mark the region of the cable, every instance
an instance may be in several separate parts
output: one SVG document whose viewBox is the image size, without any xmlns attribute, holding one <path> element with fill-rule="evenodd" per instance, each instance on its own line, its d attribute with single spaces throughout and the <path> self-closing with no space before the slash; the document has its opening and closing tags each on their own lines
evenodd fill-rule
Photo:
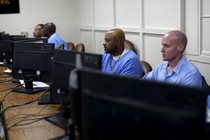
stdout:
<svg viewBox="0 0 210 140">
<path fill-rule="evenodd" d="M 39 114 L 48 106 L 50 105 L 45 105 L 41 110 L 36 113 L 32 114 L 20 114 L 13 116 L 6 120 L 4 119 L 5 124 L 4 122 L 3 126 L 5 131 L 8 132 L 12 127 L 19 126 L 28 125 L 39 121 L 47 118 L 53 116 L 57 115 L 59 113 L 43 114 Z M 25 119 L 20 121 L 19 121 L 12 125 L 8 127 L 6 127 L 11 120 L 15 120 L 13 119 Z M 29 117 L 43 117 L 41 118 L 26 119 Z M 39 99 L 42 95 L 46 93 L 45 91 L 44 93 L 35 100 L 34 101 L 35 101 Z M 23 122 L 25 121 L 32 121 L 27 123 L 22 123 Z M 24 105 L 29 104 L 29 101 L 28 103 L 25 103 Z M 2 111 L 2 113 L 6 112 L 4 111 L 6 110 Z M 33 101 L 30 102 L 31 104 Z M 6 111 L 8 109 L 7 107 Z M 21 106 L 22 106 L 22 105 L 18 105 Z M 11 108 L 10 106 L 9 108 Z M 21 122 L 22 124 L 20 124 Z M 21 117 L 18 117 L 19 116 Z"/>
<path fill-rule="evenodd" d="M 1 91 L 0 92 L 4 92 L 8 90 L 12 90 L 8 92 L 2 99 L 0 103 L 1 108 L 2 106 L 2 104 L 5 99 L 13 90 L 14 89 L 19 88 L 17 87 L 22 86 L 22 84 L 20 84 L 15 87 L 7 89 L 5 89 Z"/>
<path fill-rule="evenodd" d="M 44 93 L 44 94 L 43 94 L 37 99 L 33 101 L 31 101 L 27 103 L 20 105 L 16 105 L 7 107 L 6 109 L 2 110 L 2 112 L 4 112 L 8 109 L 14 107 L 16 107 L 29 104 L 34 102 L 38 100 L 50 89 L 47 89 Z M 3 109 L 2 104 L 5 99 L 9 94 L 9 93 L 13 92 L 11 91 L 5 95 L 0 103 L 0 105 Z M 26 81 L 28 82 L 25 83 L 26 85 L 26 83 L 32 81 L 40 75 L 36 75 L 38 76 L 32 78 Z M 23 86 L 24 84 L 20 84 L 14 88 L 12 88 L 12 90 L 18 88 L 19 86 Z M 7 90 L 0 91 L 1 92 L 7 91 L 9 89 L 5 89 Z"/>
<path fill-rule="evenodd" d="M 59 113 L 45 114 L 39 114 L 49 105 L 45 105 L 39 112 L 32 114 L 20 114 L 13 116 L 6 120 L 5 121 L 7 126 L 8 124 L 10 121 L 10 120 L 14 119 L 23 119 L 25 120 L 21 120 L 12 125 L 7 128 L 7 131 L 13 127 L 18 126 L 28 125 L 36 122 L 47 118 L 58 114 Z M 32 118 L 26 119 L 29 117 L 43 117 L 41 118 Z M 31 121 L 32 119 L 32 122 L 24 123 L 21 122 L 27 121 Z M 21 116 L 22 115 L 26 115 L 22 117 L 19 117 L 17 118 L 17 116 Z M 21 123 L 23 124 L 20 124 Z"/>
<path fill-rule="evenodd" d="M 30 104 L 39 100 L 41 96 L 42 98 L 43 94 L 47 94 L 44 92 L 44 93 L 37 98 L 37 99 L 27 102 L 23 104 L 13 105 L 6 108 L 2 110 L 2 114 L 3 113 L 8 110 L 8 109 L 22 106 Z"/>
<path fill-rule="evenodd" d="M 7 80 L 9 81 L 4 80 L 0 80 L 1 86 L 3 82 L 4 83 L 11 82 L 13 80 Z"/>
<path fill-rule="evenodd" d="M 0 73 L 0 78 L 9 77 L 11 77 L 11 75 L 5 74 Z"/>
<path fill-rule="evenodd" d="M 41 118 L 37 119 L 34 119 L 22 120 L 12 125 L 7 128 L 7 130 L 8 132 L 10 128 L 11 129 L 13 127 L 18 126 L 22 126 L 27 125 L 40 121 L 49 117 L 50 116 Z M 22 122 L 27 121 L 31 121 L 29 120 L 34 120 L 34 121 L 26 123 L 20 124 Z"/>
<path fill-rule="evenodd" d="M 5 99 L 12 91 L 14 89 L 18 87 L 19 87 L 19 85 L 14 88 L 7 89 L 3 91 L 0 91 L 0 92 L 4 92 L 8 90 L 12 90 L 11 91 L 10 91 L 7 93 L 6 94 L 2 99 L 0 103 L 0 107 L 2 108 L 4 107 L 2 107 L 3 103 L 3 102 Z"/>
<path fill-rule="evenodd" d="M 47 93 L 51 92 L 52 86 L 52 84 L 49 84 L 49 88 L 47 89 L 46 89 L 45 93 Z M 44 93 L 43 96 L 40 97 L 40 101 L 41 100 L 45 98 L 47 98 L 47 94 L 45 95 Z"/>
<path fill-rule="evenodd" d="M 0 82 L 0 83 L 9 82 L 13 80 L 10 80 L 6 81 L 5 79 L 11 78 L 11 75 L 2 75 L 4 76 L 0 75 L 0 79 L 1 78 L 5 78 L 3 80 L 1 79 Z"/>
<path fill-rule="evenodd" d="M 6 89 L 5 89 L 1 91 L 0 92 L 4 92 L 8 90 L 12 90 L 18 87 L 23 85 L 24 84 L 20 84 L 15 87 Z"/>
<path fill-rule="evenodd" d="M 43 107 L 39 112 L 32 114 L 18 114 L 11 117 L 6 120 L 5 121 L 5 122 L 7 126 L 9 122 L 14 119 L 23 119 L 29 117 L 45 116 L 48 116 L 49 118 L 49 116 L 57 114 L 58 113 L 44 114 L 40 114 L 47 106 L 47 105 Z"/>
</svg>

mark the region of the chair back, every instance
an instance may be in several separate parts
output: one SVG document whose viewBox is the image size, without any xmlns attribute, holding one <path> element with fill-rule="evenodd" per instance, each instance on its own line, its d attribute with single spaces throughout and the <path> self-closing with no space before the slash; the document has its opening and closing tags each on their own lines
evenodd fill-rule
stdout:
<svg viewBox="0 0 210 140">
<path fill-rule="evenodd" d="M 133 43 L 131 41 L 127 40 L 125 40 L 124 44 L 125 48 L 132 50 L 133 50 L 137 55 L 136 50 Z"/>
<path fill-rule="evenodd" d="M 147 73 L 151 71 L 152 71 L 152 69 L 151 65 L 147 62 L 145 61 L 141 61 L 142 66 L 143 70 L 143 76 Z"/>
<path fill-rule="evenodd" d="M 74 51 L 85 52 L 85 47 L 83 43 L 79 43 L 71 50 Z"/>
<path fill-rule="evenodd" d="M 74 43 L 72 42 L 67 42 L 67 46 L 68 48 L 66 49 L 71 50 L 74 48 Z"/>
</svg>

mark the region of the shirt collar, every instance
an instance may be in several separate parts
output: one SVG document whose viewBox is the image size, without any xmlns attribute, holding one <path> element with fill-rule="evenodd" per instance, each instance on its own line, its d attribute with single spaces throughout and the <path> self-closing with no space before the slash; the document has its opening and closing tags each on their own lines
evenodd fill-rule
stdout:
<svg viewBox="0 0 210 140">
<path fill-rule="evenodd" d="M 187 60 L 185 59 L 187 58 L 183 57 L 181 59 L 175 67 L 172 72 L 177 73 L 175 74 L 179 74 L 181 71 L 182 64 Z M 166 69 L 167 71 L 167 68 L 169 64 L 169 63 L 167 60 L 164 65 L 163 64 L 162 69 Z"/>
<path fill-rule="evenodd" d="M 115 56 L 112 55 L 113 60 L 118 60 L 120 58 L 129 51 L 129 50 L 125 48 L 123 52 L 122 51 L 121 55 Z"/>
</svg>

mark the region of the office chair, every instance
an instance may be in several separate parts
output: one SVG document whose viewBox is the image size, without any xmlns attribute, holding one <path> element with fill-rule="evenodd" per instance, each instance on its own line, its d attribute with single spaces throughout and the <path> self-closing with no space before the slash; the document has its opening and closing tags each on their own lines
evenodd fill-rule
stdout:
<svg viewBox="0 0 210 140">
<path fill-rule="evenodd" d="M 85 47 L 83 43 L 79 43 L 75 46 L 74 47 L 72 50 L 73 51 L 85 52 Z"/>
<path fill-rule="evenodd" d="M 67 46 L 68 48 L 66 49 L 71 50 L 74 48 L 74 43 L 72 42 L 67 42 Z"/>
<path fill-rule="evenodd" d="M 133 43 L 131 41 L 127 40 L 125 40 L 124 44 L 125 48 L 132 50 L 137 54 L 136 50 Z"/>
<path fill-rule="evenodd" d="M 152 69 L 151 65 L 147 62 L 145 61 L 141 61 L 142 66 L 143 70 L 143 76 L 147 73 L 151 71 L 152 71 Z"/>
</svg>

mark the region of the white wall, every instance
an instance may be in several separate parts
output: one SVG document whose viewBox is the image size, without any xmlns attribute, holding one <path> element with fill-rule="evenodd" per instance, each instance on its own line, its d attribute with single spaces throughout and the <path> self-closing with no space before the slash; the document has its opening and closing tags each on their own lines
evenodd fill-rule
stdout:
<svg viewBox="0 0 210 140">
<path fill-rule="evenodd" d="M 20 0 L 20 14 L 10 14 L 0 15 L 1 26 L 0 27 L 0 31 L 5 31 L 11 34 L 19 34 L 23 31 L 28 32 L 29 37 L 32 37 L 32 33 L 35 25 L 38 23 L 54 22 L 57 27 L 57 32 L 64 40 L 76 43 L 81 42 L 85 44 L 86 50 L 88 52 L 103 53 L 103 47 L 104 35 L 107 30 L 111 28 L 117 27 L 121 28 L 125 31 L 127 39 L 133 42 L 137 50 L 141 60 L 146 60 L 154 67 L 158 65 L 162 60 L 160 51 L 161 45 L 161 36 L 167 31 L 175 29 L 180 29 L 186 33 L 189 41 L 186 53 L 187 58 L 195 64 L 206 78 L 210 85 L 210 76 L 209 72 L 210 68 L 210 42 L 208 33 L 210 32 L 210 19 L 209 0 L 58 0 Z"/>
<path fill-rule="evenodd" d="M 19 34 L 23 31 L 29 32 L 28 33 L 28 37 L 33 37 L 33 31 L 36 24 L 41 23 L 52 22 L 56 24 L 57 30 L 56 32 L 66 41 L 78 42 L 78 5 L 77 0 L 19 0 L 20 4 L 20 13 L 18 14 L 1 14 L 0 17 L 1 24 L 0 29 L 0 31 L 5 31 L 10 34 Z"/>
<path fill-rule="evenodd" d="M 103 47 L 104 35 L 107 30 L 111 28 L 118 27 L 125 31 L 127 39 L 133 42 L 139 54 L 141 60 L 145 60 L 151 64 L 153 68 L 163 61 L 160 52 L 161 46 L 161 38 L 163 34 L 170 30 L 178 29 L 186 32 L 189 41 L 186 53 L 187 58 L 193 62 L 197 66 L 210 85 L 210 76 L 209 72 L 210 66 L 210 42 L 208 33 L 210 32 L 210 11 L 208 5 L 210 4 L 209 0 L 78 0 L 79 4 L 79 10 L 80 24 L 79 28 L 80 32 L 80 42 L 84 42 L 87 52 L 103 53 Z"/>
<path fill-rule="evenodd" d="M 126 38 L 133 42 L 135 46 L 139 53 L 141 59 L 148 61 L 154 67 L 162 61 L 160 52 L 161 44 L 160 42 L 162 34 L 172 29 L 182 29 L 182 18 L 181 11 L 183 10 L 181 6 L 182 0 L 131 0 L 133 1 L 127 0 L 79 0 L 80 20 L 80 42 L 84 42 L 86 46 L 86 50 L 90 52 L 103 53 L 103 45 L 102 45 L 105 32 L 111 28 L 118 27 L 124 30 L 126 34 Z M 169 10 L 171 12 L 169 15 Z"/>
</svg>

